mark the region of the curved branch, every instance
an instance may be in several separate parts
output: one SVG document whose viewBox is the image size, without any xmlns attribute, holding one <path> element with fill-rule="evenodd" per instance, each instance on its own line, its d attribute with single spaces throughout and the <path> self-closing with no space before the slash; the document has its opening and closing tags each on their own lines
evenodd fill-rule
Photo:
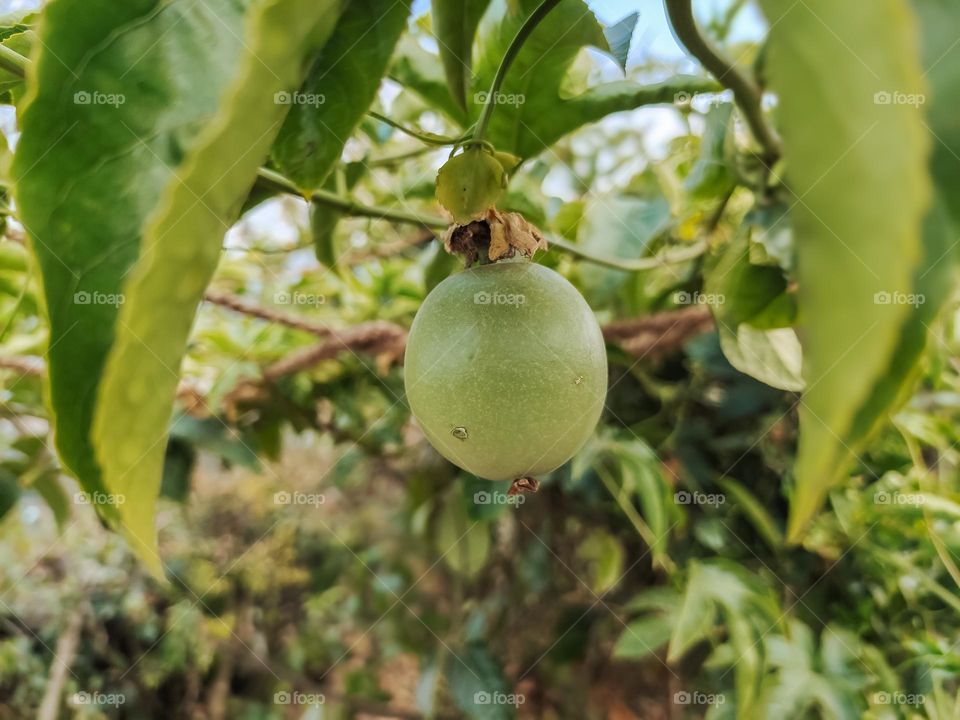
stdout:
<svg viewBox="0 0 960 720">
<path fill-rule="evenodd" d="M 743 113 L 753 135 L 763 148 L 766 161 L 770 164 L 780 157 L 781 151 L 780 141 L 764 118 L 761 105 L 762 95 L 760 88 L 719 54 L 699 31 L 693 13 L 691 0 L 665 0 L 669 19 L 678 40 L 719 82 L 732 91 L 738 105 Z"/>
</svg>

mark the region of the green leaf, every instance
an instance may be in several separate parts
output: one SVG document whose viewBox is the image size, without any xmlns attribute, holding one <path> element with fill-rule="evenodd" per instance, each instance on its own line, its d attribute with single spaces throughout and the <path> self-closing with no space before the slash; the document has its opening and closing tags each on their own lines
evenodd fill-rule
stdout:
<svg viewBox="0 0 960 720">
<path fill-rule="evenodd" d="M 632 39 L 639 17 L 639 12 L 633 12 L 613 25 L 605 27 L 603 31 L 611 54 L 622 70 L 625 71 Z"/>
<path fill-rule="evenodd" d="M 728 157 L 728 140 L 732 124 L 733 103 L 720 103 L 711 107 L 706 115 L 704 132 L 701 141 L 700 154 L 685 180 L 686 191 L 695 199 L 707 199 L 721 196 L 732 187 L 736 179 Z"/>
<path fill-rule="evenodd" d="M 658 650 L 670 640 L 677 617 L 681 599 L 675 590 L 669 587 L 653 587 L 645 590 L 631 600 L 627 606 L 627 611 L 646 613 L 642 616 L 630 622 L 618 639 L 614 647 L 613 656 L 619 658 L 637 660 L 644 659 Z"/>
<path fill-rule="evenodd" d="M 920 19 L 922 40 L 921 44 L 923 71 L 931 92 L 924 102 L 928 122 L 934 135 L 933 143 L 932 172 L 942 198 L 955 224 L 960 227 L 960 160 L 960 125 L 956 111 L 956 99 L 960 89 L 960 45 L 956 41 L 956 29 L 960 20 L 960 5 L 949 0 L 913 0 L 912 5 Z"/>
<path fill-rule="evenodd" d="M 793 328 L 781 327 L 793 320 L 792 297 L 786 294 L 787 283 L 779 266 L 752 265 L 746 233 L 739 233 L 723 253 L 716 265 L 706 275 L 705 288 L 717 325 L 720 344 L 725 357 L 737 370 L 773 387 L 790 391 L 800 391 L 805 386 L 801 375 L 802 355 L 800 343 Z"/>
<path fill-rule="evenodd" d="M 170 438 L 184 441 L 194 447 L 208 452 L 216 456 L 225 463 L 242 467 L 258 473 L 262 469 L 257 455 L 249 445 L 240 438 L 236 431 L 229 429 L 220 419 L 199 419 L 186 414 L 179 414 L 170 427 Z"/>
<path fill-rule="evenodd" d="M 478 642 L 472 642 L 453 652 L 448 661 L 449 669 L 447 674 L 449 679 L 450 691 L 454 704 L 472 720 L 508 720 L 514 716 L 514 706 L 507 703 L 509 687 L 504 679 L 502 670 L 496 659 L 492 657 L 486 646 Z"/>
<path fill-rule="evenodd" d="M 950 296 L 958 260 L 955 239 L 960 220 L 960 163 L 957 159 L 960 148 L 960 127 L 957 123 L 952 100 L 960 90 L 960 74 L 955 63 L 958 47 L 944 23 L 960 22 L 960 7 L 942 0 L 915 0 L 914 5 L 922 22 L 924 75 L 931 83 L 933 92 L 928 113 L 934 140 L 931 170 L 938 187 L 934 204 L 924 221 L 922 255 L 914 276 L 912 291 L 918 302 L 909 308 L 909 314 L 896 350 L 885 373 L 878 380 L 867 402 L 859 409 L 849 440 L 855 445 L 866 441 L 889 412 L 905 402 L 918 374 L 918 362 L 927 346 L 931 326 Z"/>
<path fill-rule="evenodd" d="M 188 499 L 191 487 L 191 480 L 195 466 L 197 453 L 189 443 L 171 437 L 166 449 L 160 491 L 161 497 L 168 498 L 176 502 L 184 502 Z"/>
<path fill-rule="evenodd" d="M 317 203 L 311 203 L 309 211 L 310 228 L 316 256 L 319 262 L 328 268 L 332 268 L 338 259 L 335 245 L 335 230 L 340 221 L 344 216 L 343 212 L 331 207 Z"/>
<path fill-rule="evenodd" d="M 650 199 L 630 196 L 600 197 L 591 201 L 585 207 L 573 208 L 570 212 L 574 214 L 578 208 L 582 216 L 560 219 L 575 226 L 579 243 L 587 250 L 599 255 L 630 260 L 649 255 L 648 246 L 671 226 L 672 220 L 669 202 L 663 196 Z M 580 269 L 584 292 L 593 303 L 608 303 L 632 276 L 628 272 L 584 264 Z"/>
<path fill-rule="evenodd" d="M 252 0 L 242 3 L 219 0 L 196 4 L 132 0 L 121 5 L 105 0 L 57 0 L 46 6 L 39 52 L 28 78 L 29 89 L 14 166 L 18 204 L 42 273 L 51 330 L 49 351 L 50 392 L 60 456 L 87 492 L 107 492 L 126 497 L 120 508 L 103 508 L 112 518 L 120 514 L 125 534 L 155 574 L 162 573 L 155 543 L 154 512 L 179 366 L 194 313 L 218 258 L 223 234 L 238 213 L 287 108 L 274 102 L 274 93 L 298 87 L 305 52 L 320 45 L 334 25 L 339 3 L 310 0 Z M 211 22 L 217 26 L 216 43 L 210 37 Z"/>
<path fill-rule="evenodd" d="M 436 181 L 436 192 L 438 201 L 452 215 L 455 222 L 459 224 L 469 223 L 494 205 L 502 193 L 506 183 L 506 177 L 503 166 L 493 155 L 479 148 L 469 149 L 447 161 L 439 170 Z"/>
<path fill-rule="evenodd" d="M 450 93 L 455 102 L 465 111 L 467 107 L 467 93 L 470 87 L 473 43 L 477 28 L 490 0 L 432 0 L 431 6 L 434 30 Z"/>
<path fill-rule="evenodd" d="M 937 186 L 934 204 L 925 218 L 920 262 L 914 273 L 911 291 L 917 302 L 907 306 L 908 316 L 895 351 L 886 369 L 877 380 L 869 396 L 856 415 L 847 444 L 855 448 L 867 441 L 890 412 L 906 402 L 920 371 L 919 362 L 928 343 L 931 327 L 951 295 L 958 260 L 955 240 L 960 221 L 960 162 L 956 159 L 960 150 L 960 132 L 953 101 L 960 89 L 960 73 L 955 62 L 958 57 L 956 39 L 944 24 L 960 22 L 960 6 L 941 0 L 917 0 L 913 3 L 921 21 L 924 76 L 931 82 L 932 96 L 929 100 L 928 121 L 932 130 L 934 146 L 931 161 L 931 171 Z"/>
<path fill-rule="evenodd" d="M 305 82 L 298 93 L 281 93 L 279 99 L 290 103 L 290 110 L 271 152 L 272 161 L 280 171 L 302 188 L 320 187 L 341 155 L 344 146 L 373 101 L 394 49 L 405 27 L 411 0 L 401 0 L 384 4 L 375 0 L 351 0 L 342 14 L 330 39 L 312 63 Z"/>
<path fill-rule="evenodd" d="M 0 469 L 0 519 L 3 519 L 16 505 L 21 492 L 19 484 L 16 476 L 5 469 Z"/>
<path fill-rule="evenodd" d="M 564 0 L 549 13 L 525 42 L 508 72 L 497 98 L 486 97 L 503 55 L 525 19 L 540 4 L 540 0 L 493 0 L 490 11 L 485 14 L 479 28 L 473 87 L 474 96 L 481 100 L 497 102 L 499 106 L 491 118 L 487 138 L 499 150 L 510 152 L 525 159 L 537 154 L 563 136 L 587 123 L 598 120 L 610 113 L 656 103 L 673 103 L 678 93 L 694 94 L 717 89 L 717 84 L 711 80 L 689 77 L 675 78 L 659 84 L 643 85 L 629 81 L 605 83 L 572 97 L 563 97 L 561 91 L 568 70 L 582 48 L 592 46 L 610 53 L 610 47 L 599 22 L 582 0 Z M 476 120 L 482 108 L 482 102 L 474 102 L 469 109 L 471 117 Z"/>
<path fill-rule="evenodd" d="M 716 619 L 716 607 L 712 598 L 707 576 L 703 570 L 704 566 L 697 562 L 690 562 L 689 575 L 682 602 L 675 618 L 669 644 L 667 662 L 672 663 L 679 659 L 693 646 L 706 638 Z"/>
<path fill-rule="evenodd" d="M 744 514 L 771 549 L 776 552 L 782 548 L 784 540 L 782 530 L 771 514 L 745 486 L 729 477 L 717 478 L 717 484 L 726 494 L 731 496 L 735 507 Z"/>
<path fill-rule="evenodd" d="M 464 506 L 463 499 L 459 494 L 454 494 L 445 503 L 438 518 L 435 533 L 435 549 L 450 568 L 468 577 L 472 577 L 484 567 L 489 553 L 490 541 L 488 524 L 470 519 Z"/>
<path fill-rule="evenodd" d="M 640 660 L 652 655 L 669 641 L 673 630 L 673 618 L 671 613 L 649 615 L 630 622 L 621 634 L 614 646 L 613 657 L 624 659 Z"/>
<path fill-rule="evenodd" d="M 391 78 L 414 92 L 431 106 L 444 113 L 448 118 L 461 127 L 466 127 L 469 123 L 468 115 L 453 98 L 448 87 L 439 58 L 420 47 L 414 39 L 409 36 L 401 39 L 396 56 L 389 72 Z"/>
<path fill-rule="evenodd" d="M 921 225 L 931 197 L 926 165 L 929 143 L 920 110 L 902 102 L 883 103 L 888 93 L 923 94 L 915 21 L 905 0 L 878 0 L 867 14 L 852 4 L 818 0 L 795 6 L 786 0 L 762 0 L 771 30 L 766 62 L 771 88 L 778 93 L 789 186 L 798 199 L 791 212 L 798 257 L 799 304 L 803 319 L 804 371 L 807 387 L 800 410 L 801 431 L 788 537 L 795 542 L 821 505 L 828 489 L 846 477 L 854 453 L 862 446 L 853 436 L 856 415 L 870 400 L 877 381 L 887 373 L 911 307 L 874 301 L 884 293 L 897 297 L 910 295 L 921 254 Z M 874 405 L 869 412 L 874 417 L 890 409 Z"/>
<path fill-rule="evenodd" d="M 42 475 L 30 485 L 44 500 L 53 513 L 56 522 L 59 529 L 63 529 L 67 520 L 70 516 L 70 499 L 63 487 L 57 472 L 50 472 Z"/>
<path fill-rule="evenodd" d="M 596 529 L 587 536 L 579 545 L 576 552 L 578 558 L 587 565 L 587 573 L 588 583 L 593 592 L 599 595 L 605 593 L 614 587 L 620 579 L 623 566 L 623 548 L 621 544 L 613 535 L 602 529 Z"/>
<path fill-rule="evenodd" d="M 336 229 L 339 223 L 347 214 L 342 211 L 321 203 L 311 203 L 309 210 L 309 219 L 313 245 L 318 261 L 330 270 L 336 266 L 339 254 L 336 244 Z M 335 173 L 330 175 L 323 184 L 324 189 L 344 196 L 348 195 L 362 175 L 366 166 L 361 163 L 349 163 L 345 166 L 338 167 Z"/>
</svg>

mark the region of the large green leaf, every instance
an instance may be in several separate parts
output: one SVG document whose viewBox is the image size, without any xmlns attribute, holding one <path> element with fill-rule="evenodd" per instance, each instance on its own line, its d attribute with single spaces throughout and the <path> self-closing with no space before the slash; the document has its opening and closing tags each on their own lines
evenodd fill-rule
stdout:
<svg viewBox="0 0 960 720">
<path fill-rule="evenodd" d="M 796 240 L 806 391 L 801 409 L 801 432 L 789 534 L 795 541 L 821 505 L 828 488 L 843 479 L 860 444 L 852 437 L 857 412 L 868 403 L 877 381 L 886 374 L 911 309 L 907 304 L 878 302 L 878 298 L 910 296 L 921 253 L 921 225 L 931 197 L 926 167 L 929 143 L 920 110 L 904 100 L 923 93 L 915 23 L 906 0 L 878 0 L 867 13 L 857 4 L 818 0 L 794 5 L 786 0 L 762 0 L 772 27 L 766 66 L 772 88 L 778 93 L 789 185 L 795 197 L 791 214 Z M 874 406 L 870 415 L 878 416 L 890 408 Z"/>
<path fill-rule="evenodd" d="M 957 28 L 960 24 L 960 5 L 950 0 L 912 0 L 921 23 L 923 70 L 931 92 L 925 103 L 929 125 L 934 135 L 933 174 L 944 201 L 955 223 L 960 226 L 960 142 L 960 117 L 956 111 L 956 99 L 960 90 L 960 46 L 957 42 Z"/>
<path fill-rule="evenodd" d="M 180 360 L 197 305 L 218 258 L 223 233 L 236 216 L 287 110 L 273 95 L 298 87 L 305 53 L 323 42 L 336 20 L 340 3 L 310 0 L 182 1 L 131 0 L 120 5 L 106 0 L 56 0 L 47 6 L 22 118 L 22 133 L 14 164 L 18 205 L 41 268 L 51 329 L 49 351 L 50 392 L 60 456 L 86 489 L 125 497 L 122 505 L 100 508 L 109 516 L 120 516 L 127 536 L 155 573 L 161 572 L 155 548 L 154 512 Z"/>
<path fill-rule="evenodd" d="M 910 311 L 895 352 L 886 371 L 878 380 L 867 403 L 859 409 L 850 437 L 853 444 L 867 440 L 887 411 L 905 402 L 920 371 L 918 362 L 927 346 L 932 324 L 950 296 L 956 277 L 957 261 L 956 238 L 960 220 L 960 122 L 955 111 L 955 99 L 960 91 L 960 49 L 952 29 L 960 22 L 960 5 L 942 0 L 915 0 L 914 4 L 921 22 L 923 70 L 932 94 L 923 102 L 928 114 L 928 126 L 933 136 L 931 171 L 937 186 L 935 203 L 924 221 L 922 257 L 915 273 L 911 292 L 917 302 L 908 306 Z"/>
<path fill-rule="evenodd" d="M 303 188 L 315 188 L 321 185 L 340 156 L 344 145 L 373 101 L 395 46 L 404 28 L 410 8 L 410 0 L 401 0 L 384 4 L 375 0 L 351 0 L 343 12 L 329 41 L 313 62 L 300 92 L 282 94 L 281 99 L 290 103 L 291 107 L 271 154 L 278 169 Z"/>
<path fill-rule="evenodd" d="M 587 123 L 595 121 L 610 113 L 656 103 L 672 103 L 679 92 L 691 94 L 717 89 L 713 81 L 692 77 L 680 77 L 660 84 L 644 85 L 628 81 L 605 83 L 572 97 L 562 97 L 561 89 L 570 66 L 582 48 L 591 46 L 610 52 L 603 28 L 583 0 L 564 0 L 546 16 L 525 42 L 507 74 L 498 97 L 486 98 L 487 93 L 504 53 L 525 19 L 540 4 L 539 0 L 494 0 L 479 26 L 473 90 L 478 101 L 470 104 L 469 113 L 476 119 L 484 102 L 497 102 L 500 107 L 493 113 L 488 130 L 488 138 L 497 148 L 527 158 L 538 153 L 566 134 Z"/>
<path fill-rule="evenodd" d="M 490 0 L 431 0 L 433 27 L 451 96 L 464 111 L 467 107 L 467 92 L 470 87 L 473 43 L 477 28 Z"/>
<path fill-rule="evenodd" d="M 455 101 L 450 93 L 441 64 L 436 55 L 431 54 L 418 45 L 414 39 L 408 36 L 400 40 L 396 56 L 390 69 L 390 77 L 414 92 L 430 105 L 446 115 L 450 119 L 462 127 L 468 124 L 467 112 Z"/>
</svg>

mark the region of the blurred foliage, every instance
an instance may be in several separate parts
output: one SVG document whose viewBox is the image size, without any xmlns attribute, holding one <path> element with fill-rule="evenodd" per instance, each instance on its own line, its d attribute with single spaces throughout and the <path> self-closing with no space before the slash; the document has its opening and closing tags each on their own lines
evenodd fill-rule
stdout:
<svg viewBox="0 0 960 720">
<path fill-rule="evenodd" d="M 956 304 L 936 323 L 919 390 L 860 456 L 851 482 L 834 490 L 801 547 L 784 544 L 798 429 L 795 267 L 787 196 L 742 149 L 747 142 L 726 94 L 712 94 L 587 126 L 525 162 L 500 204 L 518 210 L 553 234 L 610 257 L 634 258 L 707 240 L 705 256 L 635 274 L 592 265 L 552 249 L 539 259 L 575 283 L 604 323 L 673 310 L 720 296 L 719 329 L 690 336 L 675 349 L 636 356 L 610 343 L 610 393 L 598 433 L 573 461 L 545 478 L 537 495 L 508 497 L 506 485 L 468 477 L 434 453 L 408 414 L 400 369 L 391 359 L 351 351 L 261 384 L 263 369 L 317 342 L 311 333 L 213 303 L 203 304 L 190 340 L 164 471 L 159 526 L 168 583 L 149 577 L 120 538 L 100 526 L 91 502 L 62 471 L 53 451 L 39 358 L 47 338 L 36 273 L 14 221 L 0 251 L 0 590 L 0 718 L 37 717 L 59 661 L 65 662 L 62 718 L 523 718 L 946 719 L 960 714 L 960 487 L 960 367 Z M 375 219 L 316 215 L 301 199 L 254 194 L 242 220 L 230 231 L 212 287 L 259 307 L 340 329 L 379 319 L 408 327 L 425 294 L 457 266 L 428 234 Z M 364 119 L 327 188 L 348 188 L 358 201 L 383 206 L 432 204 L 436 171 L 448 156 L 380 122 Z M 417 40 L 426 32 L 419 25 L 401 43 L 375 105 L 399 122 L 454 136 L 463 98 L 426 102 L 443 67 Z M 628 73 L 638 82 L 678 70 L 651 59 Z M 722 41 L 742 1 L 705 26 Z M 641 129 L 647 116 L 657 118 L 660 139 Z"/>
</svg>

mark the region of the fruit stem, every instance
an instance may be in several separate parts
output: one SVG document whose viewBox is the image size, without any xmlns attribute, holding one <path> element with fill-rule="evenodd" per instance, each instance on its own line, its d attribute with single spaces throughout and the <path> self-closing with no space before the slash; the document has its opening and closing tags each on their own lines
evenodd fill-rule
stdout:
<svg viewBox="0 0 960 720">
<path fill-rule="evenodd" d="M 700 32 L 694 18 L 691 0 L 665 0 L 666 7 L 670 23 L 679 41 L 720 83 L 731 90 L 754 137 L 764 149 L 764 161 L 771 166 L 781 155 L 780 140 L 764 118 L 761 102 L 762 98 L 761 88 L 720 55 Z"/>
<path fill-rule="evenodd" d="M 514 479 L 507 493 L 507 496 L 512 496 L 520 494 L 531 494 L 536 493 L 539 489 L 539 481 L 532 477 L 526 476 Z"/>
<path fill-rule="evenodd" d="M 560 0 L 545 0 L 533 11 L 520 28 L 504 54 L 493 80 L 471 141 L 480 142 L 484 140 L 489 122 L 494 109 L 499 92 L 508 70 L 518 54 L 524 43 L 536 27 L 553 8 L 559 4 Z"/>
</svg>

